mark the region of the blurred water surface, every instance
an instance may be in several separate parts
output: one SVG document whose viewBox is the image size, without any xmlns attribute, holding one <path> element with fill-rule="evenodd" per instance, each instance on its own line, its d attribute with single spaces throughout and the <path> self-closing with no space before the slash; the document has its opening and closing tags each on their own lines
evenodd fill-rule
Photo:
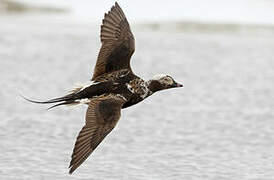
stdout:
<svg viewBox="0 0 274 180">
<path fill-rule="evenodd" d="M 208 1 L 200 0 L 173 0 L 169 2 L 154 0 L 146 1 L 148 0 L 129 1 L 123 0 L 110 0 L 106 1 L 98 0 L 43 0 L 12 0 L 14 1 L 28 4 L 32 6 L 46 6 L 63 8 L 71 10 L 71 18 L 75 18 L 79 21 L 88 21 L 86 22 L 94 21 L 99 22 L 103 16 L 102 12 L 104 12 L 110 8 L 114 3 L 116 1 L 120 4 L 123 10 L 131 22 L 156 21 L 171 21 L 178 20 L 202 22 L 233 23 L 256 24 L 270 24 L 274 25 L 274 0 L 206 0 Z"/>
<path fill-rule="evenodd" d="M 0 19 L 0 71 L 1 75 L 0 104 L 0 179 L 108 179 L 195 179 L 199 180 L 210 179 L 274 179 L 274 124 L 273 120 L 274 96 L 273 90 L 274 74 L 274 58 L 273 54 L 274 42 L 274 33 L 218 33 L 166 31 L 132 28 L 136 41 L 136 51 L 132 58 L 132 66 L 135 73 L 147 80 L 156 73 L 167 73 L 184 84 L 184 88 L 164 91 L 155 94 L 140 104 L 122 111 L 122 116 L 117 126 L 88 159 L 72 176 L 68 175 L 68 167 L 76 136 L 84 124 L 86 106 L 79 106 L 74 108 L 62 107 L 47 111 L 45 106 L 35 105 L 23 100 L 19 95 L 21 93 L 31 98 L 42 100 L 63 95 L 78 82 L 85 82 L 91 78 L 92 72 L 100 46 L 99 35 L 99 25 L 42 22 L 10 17 Z"/>
</svg>

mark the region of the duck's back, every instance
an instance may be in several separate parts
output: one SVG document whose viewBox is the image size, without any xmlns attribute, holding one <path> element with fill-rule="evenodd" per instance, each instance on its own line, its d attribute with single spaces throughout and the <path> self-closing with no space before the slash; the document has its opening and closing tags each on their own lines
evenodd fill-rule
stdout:
<svg viewBox="0 0 274 180">
<path fill-rule="evenodd" d="M 124 70 L 121 70 L 106 74 L 100 76 L 95 79 L 95 82 L 104 83 L 109 82 L 108 86 L 112 86 L 110 87 L 112 88 L 106 87 L 106 93 L 118 94 L 122 96 L 127 99 L 127 101 L 123 106 L 123 108 L 125 108 L 133 105 L 141 101 L 151 94 L 150 93 L 144 80 L 132 73 L 132 71 L 127 69 L 122 69 Z"/>
</svg>

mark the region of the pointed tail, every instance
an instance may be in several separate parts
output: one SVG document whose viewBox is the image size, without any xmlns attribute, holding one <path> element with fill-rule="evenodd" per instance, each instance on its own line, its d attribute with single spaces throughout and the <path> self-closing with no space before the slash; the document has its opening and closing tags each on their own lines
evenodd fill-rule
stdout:
<svg viewBox="0 0 274 180">
<path fill-rule="evenodd" d="M 79 103 L 74 101 L 76 100 L 73 94 L 70 94 L 62 97 L 52 99 L 45 101 L 40 101 L 32 100 L 28 98 L 24 97 L 26 96 L 20 95 L 20 96 L 26 100 L 33 103 L 44 104 L 58 103 L 54 105 L 48 108 L 48 109 L 52 109 L 52 108 L 62 105 L 77 104 Z"/>
<path fill-rule="evenodd" d="M 94 97 L 94 96 L 98 96 L 104 93 L 108 92 L 113 88 L 112 86 L 112 82 L 102 82 L 98 83 L 95 83 L 89 86 L 83 85 L 79 85 L 71 91 L 66 95 L 65 96 L 52 99 L 45 101 L 37 101 L 29 99 L 21 95 L 21 97 L 28 101 L 34 103 L 45 104 L 58 103 L 48 108 L 49 109 L 62 105 L 76 105 L 80 103 L 88 104 L 87 103 L 86 101 L 82 102 L 81 100 L 84 99 L 89 98 L 87 99 Z"/>
</svg>

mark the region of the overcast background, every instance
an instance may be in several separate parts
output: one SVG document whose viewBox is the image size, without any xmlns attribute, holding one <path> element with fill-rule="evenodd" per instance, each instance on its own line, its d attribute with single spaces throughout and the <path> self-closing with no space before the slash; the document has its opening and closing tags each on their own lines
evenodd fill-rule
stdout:
<svg viewBox="0 0 274 180">
<path fill-rule="evenodd" d="M 133 1 L 118 1 L 127 16 L 136 40 L 136 50 L 131 61 L 132 68 L 135 73 L 146 80 L 159 73 L 169 74 L 178 82 L 184 84 L 183 88 L 171 89 L 157 93 L 140 103 L 122 111 L 122 116 L 116 127 L 97 148 L 93 153 L 71 176 L 67 172 L 73 147 L 78 133 L 84 124 L 86 106 L 68 107 L 60 107 L 47 111 L 46 106 L 28 103 L 18 94 L 22 94 L 34 100 L 42 100 L 65 95 L 75 84 L 88 82 L 92 75 L 92 71 L 101 45 L 99 37 L 101 19 L 115 1 L 91 0 L 0 0 L 0 179 L 7 180 L 67 179 L 122 180 L 144 180 L 176 180 L 180 179 L 197 180 L 274 180 L 274 70 L 274 0 L 193 0 L 147 1 L 143 0 Z"/>
<path fill-rule="evenodd" d="M 118 1 L 123 8 L 131 22 L 142 21 L 158 21 L 169 20 L 173 21 L 175 20 L 180 21 L 184 20 L 189 21 L 210 22 L 229 23 L 233 22 L 236 23 L 269 24 L 274 24 L 274 0 L 268 0 L 210 0 L 206 1 L 202 0 L 181 0 L 159 1 L 152 0 L 148 1 L 144 0 L 132 1 Z M 27 3 L 33 5 L 39 5 L 59 7 L 71 10 L 71 16 L 79 20 L 98 21 L 102 19 L 102 13 L 116 1 L 86 0 L 17 0 L 18 2 Z"/>
</svg>

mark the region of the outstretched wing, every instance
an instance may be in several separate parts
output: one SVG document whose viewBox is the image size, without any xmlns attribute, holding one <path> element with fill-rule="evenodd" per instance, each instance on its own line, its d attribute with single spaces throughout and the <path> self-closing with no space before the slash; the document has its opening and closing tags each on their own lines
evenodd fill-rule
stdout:
<svg viewBox="0 0 274 180">
<path fill-rule="evenodd" d="M 101 36 L 100 34 L 102 44 L 95 67 L 94 72 L 92 79 L 93 81 L 97 77 L 103 74 L 109 73 L 118 70 L 123 69 L 127 69 L 131 70 L 130 63 L 130 59 L 135 50 L 135 41 L 128 22 L 122 10 L 116 1 L 116 3 L 107 14 L 105 14 L 101 27 Z"/>
<path fill-rule="evenodd" d="M 122 105 L 126 101 L 121 97 L 114 95 L 105 95 L 97 97 L 92 99 L 87 110 L 86 115 L 86 123 L 80 132 L 77 138 L 73 152 L 72 157 L 69 168 L 70 168 L 69 174 L 74 172 L 88 157 L 100 143 L 111 131 L 114 128 L 120 117 L 120 113 Z"/>
</svg>

